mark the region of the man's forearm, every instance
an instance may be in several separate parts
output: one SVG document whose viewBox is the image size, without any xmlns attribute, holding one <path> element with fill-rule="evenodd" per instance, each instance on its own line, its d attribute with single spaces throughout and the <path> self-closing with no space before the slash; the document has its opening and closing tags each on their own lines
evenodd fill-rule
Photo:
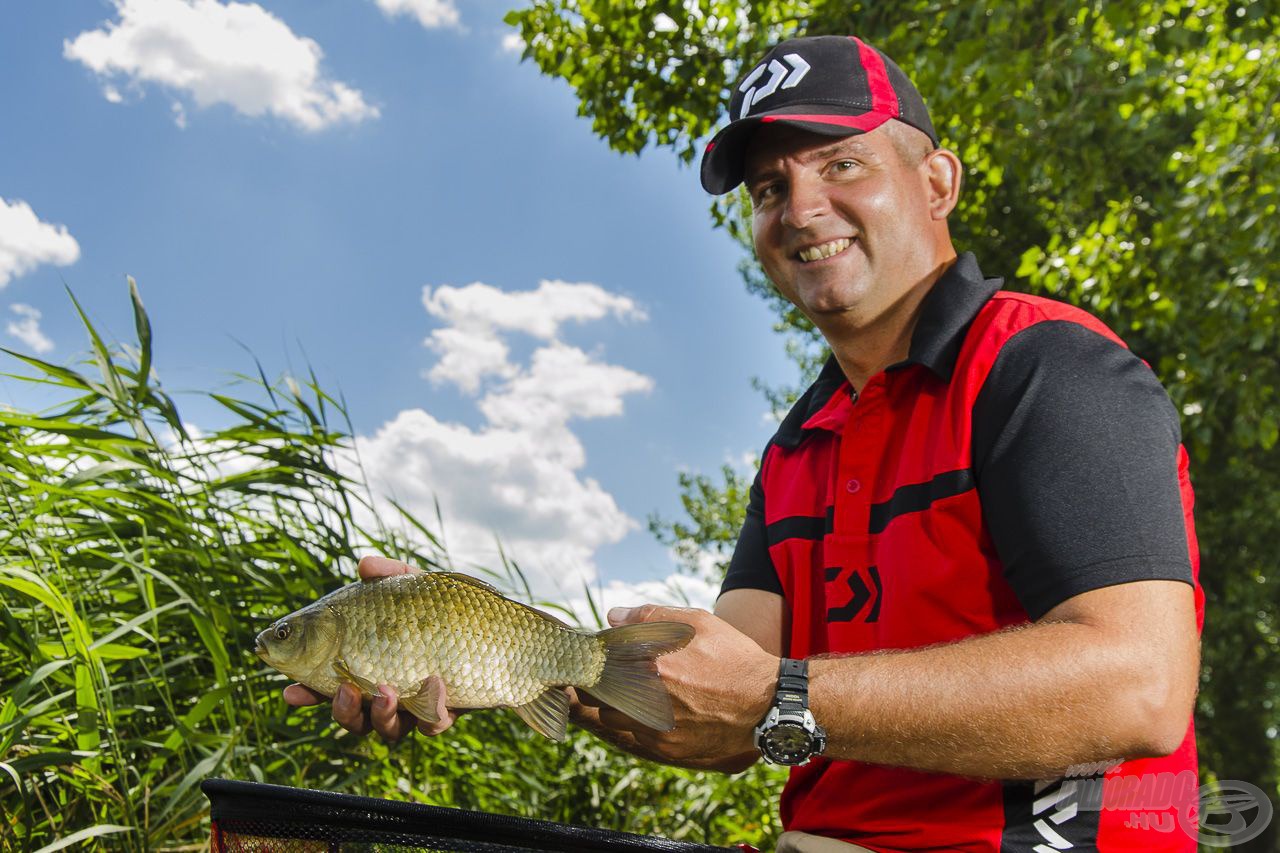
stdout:
<svg viewBox="0 0 1280 853">
<path fill-rule="evenodd" d="M 1183 685 L 1172 685 L 1160 673 L 1162 661 L 1148 661 L 1130 645 L 1089 624 L 1042 622 L 951 644 L 897 653 L 812 659 L 810 663 L 810 700 L 814 715 L 830 734 L 827 756 L 986 778 L 1050 778 L 1075 765 L 1168 753 L 1181 741 L 1189 718 L 1191 698 Z M 1170 648 L 1170 657 L 1186 651 Z"/>
</svg>

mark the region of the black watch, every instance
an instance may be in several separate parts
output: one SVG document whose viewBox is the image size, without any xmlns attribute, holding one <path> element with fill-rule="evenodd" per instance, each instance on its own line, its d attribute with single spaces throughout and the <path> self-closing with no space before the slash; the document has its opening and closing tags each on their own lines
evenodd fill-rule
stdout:
<svg viewBox="0 0 1280 853">
<path fill-rule="evenodd" d="M 766 716 L 754 731 L 754 742 L 767 762 L 781 765 L 798 766 L 806 764 L 813 756 L 823 754 L 827 744 L 826 733 L 816 722 L 808 706 L 808 688 L 807 661 L 783 658 L 780 664 L 778 685 L 773 704 Z"/>
</svg>

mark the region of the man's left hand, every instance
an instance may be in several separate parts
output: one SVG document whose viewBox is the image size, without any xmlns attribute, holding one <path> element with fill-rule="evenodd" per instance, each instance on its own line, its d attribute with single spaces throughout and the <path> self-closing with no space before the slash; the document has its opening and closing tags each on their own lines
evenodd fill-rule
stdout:
<svg viewBox="0 0 1280 853">
<path fill-rule="evenodd" d="M 658 658 L 657 667 L 672 701 L 675 729 L 662 733 L 641 725 L 620 711 L 599 704 L 578 690 L 581 722 L 601 736 L 638 755 L 667 764 L 735 772 L 746 768 L 759 757 L 752 740 L 754 726 L 765 716 L 775 693 L 779 660 L 728 623 L 705 610 L 645 605 L 634 608 L 615 608 L 607 615 L 612 626 L 659 621 L 683 621 L 695 629 L 694 637 L 684 649 Z"/>
</svg>

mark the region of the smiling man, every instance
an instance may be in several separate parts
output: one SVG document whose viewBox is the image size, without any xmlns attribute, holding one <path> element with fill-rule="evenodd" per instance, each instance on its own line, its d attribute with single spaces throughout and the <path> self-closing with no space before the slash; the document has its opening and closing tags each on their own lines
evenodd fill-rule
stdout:
<svg viewBox="0 0 1280 853">
<path fill-rule="evenodd" d="M 756 254 L 771 280 L 823 333 L 833 356 L 766 446 L 738 543 L 714 613 L 648 605 L 609 614 L 613 624 L 677 619 L 695 626 L 695 640 L 657 663 L 674 705 L 675 730 L 655 732 L 581 694 L 573 704 L 576 721 L 637 755 L 689 767 L 737 772 L 761 758 L 794 767 L 780 803 L 785 832 L 778 850 L 969 851 L 1194 850 L 1197 763 L 1192 719 L 1203 613 L 1188 467 L 1175 410 L 1150 368 L 1098 319 L 1063 303 L 1002 290 L 1000 280 L 983 276 L 974 253 L 956 254 L 946 223 L 960 194 L 962 167 L 956 155 L 941 147 L 923 101 L 904 73 L 882 53 L 856 38 L 818 37 L 783 42 L 752 67 L 731 95 L 730 122 L 706 148 L 701 182 L 712 194 L 749 189 Z M 333 714 L 348 729 L 399 737 L 412 725 L 389 694 L 364 715 L 354 695 L 339 695 Z M 402 564 L 371 557 L 359 569 L 368 578 L 411 570 Z M 438 721 L 419 727 L 437 735 L 453 721 L 441 695 Z M 294 685 L 285 697 L 298 704 L 321 699 Z"/>
<path fill-rule="evenodd" d="M 1152 371 L 1097 319 L 1066 304 L 1001 290 L 969 252 L 958 256 L 946 225 L 960 194 L 962 163 L 939 143 L 923 101 L 904 73 L 883 54 L 855 37 L 815 37 L 782 42 L 754 65 L 733 92 L 729 123 L 707 147 L 701 181 L 710 193 L 749 190 L 756 255 L 772 282 L 823 333 L 833 356 L 765 448 L 746 518 L 714 616 L 684 613 L 699 629 L 695 643 L 659 664 L 677 705 L 677 730 L 652 734 L 605 707 L 583 717 L 640 754 L 691 766 L 738 770 L 760 757 L 794 766 L 781 803 L 785 850 L 833 849 L 831 838 L 877 851 L 1194 850 L 1195 742 L 1191 716 L 1197 681 L 1202 606 L 1188 469 L 1175 410 Z M 1143 779 L 1179 779 L 1174 798 L 1119 797 L 1139 789 Z M 680 618 L 678 610 L 648 606 L 612 616 L 614 622 Z"/>
</svg>

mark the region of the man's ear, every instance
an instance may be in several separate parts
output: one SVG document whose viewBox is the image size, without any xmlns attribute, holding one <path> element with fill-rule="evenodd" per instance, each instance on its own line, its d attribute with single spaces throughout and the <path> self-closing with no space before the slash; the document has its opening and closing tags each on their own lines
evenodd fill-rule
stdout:
<svg viewBox="0 0 1280 853">
<path fill-rule="evenodd" d="M 938 148 L 928 154 L 923 165 L 926 172 L 929 190 L 929 207 L 933 220 L 945 220 L 955 207 L 958 202 L 963 176 L 963 166 L 956 153 L 944 148 Z"/>
</svg>

